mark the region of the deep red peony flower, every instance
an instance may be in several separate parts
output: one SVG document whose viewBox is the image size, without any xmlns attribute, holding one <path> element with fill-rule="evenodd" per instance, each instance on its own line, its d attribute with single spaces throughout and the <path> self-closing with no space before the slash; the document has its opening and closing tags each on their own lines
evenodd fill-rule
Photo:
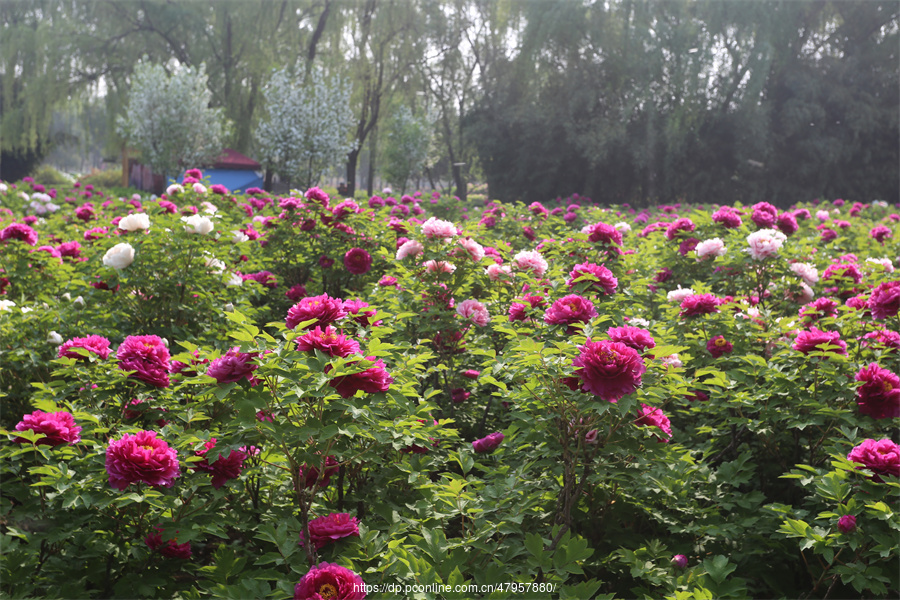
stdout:
<svg viewBox="0 0 900 600">
<path fill-rule="evenodd" d="M 852 449 L 847 458 L 851 461 L 859 463 L 874 473 L 872 480 L 878 482 L 884 482 L 880 475 L 889 475 L 900 478 L 900 447 L 890 439 L 886 438 L 881 440 L 867 439 Z"/>
<path fill-rule="evenodd" d="M 316 326 L 324 326 L 346 317 L 347 313 L 343 306 L 343 301 L 338 298 L 331 298 L 326 294 L 318 296 L 302 298 L 299 302 L 289 309 L 286 320 L 287 328 L 294 329 L 299 323 L 309 320 L 314 320 L 314 322 L 306 326 L 306 330 Z"/>
<path fill-rule="evenodd" d="M 359 248 L 352 248 L 345 253 L 343 261 L 345 267 L 351 274 L 364 274 L 370 270 L 372 263 L 372 257 L 366 250 Z"/>
<path fill-rule="evenodd" d="M 299 470 L 299 476 L 304 488 L 310 488 L 314 486 L 325 487 L 330 483 L 330 477 L 336 473 L 339 468 L 339 464 L 334 456 L 328 455 L 325 460 L 324 470 L 320 480 L 320 473 L 319 466 L 311 466 L 307 464 L 302 465 Z"/>
<path fill-rule="evenodd" d="M 188 559 L 192 556 L 190 542 L 186 542 L 181 544 L 177 544 L 177 538 L 163 540 L 161 533 L 164 528 L 157 526 L 154 531 L 144 538 L 145 543 L 152 551 L 157 551 L 164 556 L 169 558 Z"/>
<path fill-rule="evenodd" d="M 310 520 L 308 524 L 309 534 L 311 540 L 317 550 L 332 542 L 343 538 L 352 536 L 359 537 L 359 520 L 347 513 L 332 513 L 326 516 L 320 517 Z M 301 546 L 303 541 L 301 538 Z"/>
<path fill-rule="evenodd" d="M 30 414 L 24 415 L 22 419 L 15 427 L 16 431 L 31 430 L 44 436 L 35 441 L 35 445 L 45 445 L 56 446 L 66 444 L 74 444 L 80 441 L 80 433 L 82 428 L 76 424 L 71 413 L 64 411 L 49 413 L 40 410 L 36 410 Z M 21 444 L 27 441 L 23 438 L 17 438 L 13 441 Z"/>
<path fill-rule="evenodd" d="M 385 392 L 389 389 L 393 379 L 386 370 L 383 361 L 373 356 L 369 356 L 365 359 L 375 364 L 360 372 L 336 377 L 329 381 L 329 385 L 335 389 L 341 397 L 346 399 L 355 395 L 357 391 L 361 390 L 367 393 Z M 354 361 L 347 364 L 348 368 L 359 361 Z M 331 368 L 326 368 L 327 373 Z"/>
<path fill-rule="evenodd" d="M 216 446 L 217 438 L 211 438 L 204 446 L 203 450 L 194 452 L 196 456 L 204 457 L 202 461 L 193 463 L 191 466 L 196 470 L 208 472 L 212 475 L 212 484 L 215 489 L 218 489 L 224 485 L 226 481 L 238 478 L 242 472 L 243 464 L 248 456 L 244 449 L 232 449 L 227 456 L 221 455 L 210 464 L 205 456 L 207 452 Z"/>
<path fill-rule="evenodd" d="M 857 402 L 860 414 L 865 414 L 877 419 L 900 417 L 900 379 L 897 375 L 873 362 L 867 367 L 862 368 L 856 375 L 855 379 L 864 383 L 857 390 Z"/>
<path fill-rule="evenodd" d="M 720 335 L 714 337 L 707 342 L 707 350 L 711 353 L 714 358 L 718 358 L 733 351 L 733 345 Z"/>
<path fill-rule="evenodd" d="M 580 380 L 582 390 L 591 393 L 611 402 L 615 402 L 624 396 L 631 393 L 641 385 L 641 378 L 646 369 L 638 352 L 622 343 L 602 341 L 596 342 L 587 341 L 584 346 L 579 347 L 580 355 L 572 361 L 577 368 L 574 373 Z"/>
<path fill-rule="evenodd" d="M 352 571 L 336 564 L 322 562 L 317 566 L 313 566 L 307 574 L 296 584 L 294 592 L 294 600 L 362 600 L 366 597 L 364 583 L 361 577 Z"/>
<path fill-rule="evenodd" d="M 58 357 L 65 357 L 84 360 L 88 357 L 70 350 L 72 348 L 81 348 L 95 355 L 101 359 L 106 359 L 109 355 L 109 347 L 110 343 L 108 339 L 102 336 L 97 335 L 93 335 L 83 338 L 73 338 L 63 343 L 58 350 Z"/>
<path fill-rule="evenodd" d="M 164 441 L 156 437 L 156 431 L 140 431 L 134 435 L 126 434 L 120 439 L 111 441 L 106 451 L 106 467 L 110 484 L 117 489 L 124 490 L 132 483 L 145 483 L 153 486 L 172 487 L 175 479 L 180 476 L 180 468 L 176 450 L 172 448 Z"/>
<path fill-rule="evenodd" d="M 126 371 L 136 371 L 130 376 L 157 387 L 167 387 L 169 383 L 169 374 L 171 367 L 169 352 L 162 339 L 155 335 L 127 336 L 116 351 L 120 369 Z"/>
</svg>

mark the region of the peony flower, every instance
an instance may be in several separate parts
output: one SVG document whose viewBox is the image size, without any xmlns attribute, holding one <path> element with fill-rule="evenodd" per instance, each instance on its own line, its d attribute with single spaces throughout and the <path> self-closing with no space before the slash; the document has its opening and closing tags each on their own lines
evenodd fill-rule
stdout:
<svg viewBox="0 0 900 600">
<path fill-rule="evenodd" d="M 326 326 L 323 331 L 321 327 L 317 326 L 312 330 L 295 339 L 297 351 L 312 352 L 318 350 L 332 357 L 346 357 L 352 354 L 360 354 L 361 350 L 358 343 L 342 334 L 330 326 Z"/>
<path fill-rule="evenodd" d="M 860 414 L 865 414 L 877 419 L 900 417 L 900 379 L 897 375 L 873 362 L 867 367 L 862 368 L 855 376 L 856 381 L 863 382 L 862 386 L 857 389 L 857 402 Z"/>
<path fill-rule="evenodd" d="M 278 287 L 277 277 L 269 271 L 264 270 L 254 273 L 244 274 L 240 275 L 242 281 L 254 281 L 267 288 L 274 289 Z"/>
<path fill-rule="evenodd" d="M 587 299 L 581 296 L 573 294 L 565 296 L 552 304 L 545 313 L 544 318 L 544 322 L 551 325 L 563 324 L 568 325 L 570 330 L 575 331 L 571 326 L 575 323 L 587 323 L 598 314 L 593 304 Z"/>
<path fill-rule="evenodd" d="M 732 229 L 740 227 L 742 224 L 742 220 L 740 215 L 736 210 L 731 207 L 726 206 L 719 209 L 712 215 L 712 221 L 718 223 L 728 229 Z"/>
<path fill-rule="evenodd" d="M 777 217 L 777 208 L 766 202 L 760 202 L 753 206 L 753 212 L 750 219 L 760 228 L 770 228 L 775 224 Z"/>
<path fill-rule="evenodd" d="M 517 321 L 524 321 L 529 318 L 527 314 L 529 310 L 543 307 L 545 303 L 545 299 L 541 296 L 532 296 L 526 294 L 522 299 L 524 303 L 519 303 L 517 302 L 511 303 L 508 313 L 510 322 Z"/>
<path fill-rule="evenodd" d="M 881 440 L 867 439 L 851 450 L 847 457 L 850 461 L 861 463 L 864 468 L 868 469 L 874 473 L 872 480 L 876 482 L 884 482 L 880 475 L 889 475 L 900 478 L 900 447 L 890 439 L 886 438 Z"/>
<path fill-rule="evenodd" d="M 622 243 L 622 235 L 619 230 L 612 226 L 602 222 L 599 222 L 594 224 L 585 226 L 580 232 L 588 235 L 589 242 L 620 246 Z"/>
<path fill-rule="evenodd" d="M 868 301 L 868 305 L 874 318 L 881 320 L 897 315 L 900 310 L 900 280 L 883 282 L 874 289 Z"/>
<path fill-rule="evenodd" d="M 211 219 L 205 216 L 197 215 L 193 215 L 188 217 L 182 217 L 181 220 L 185 223 L 184 230 L 189 233 L 206 235 L 213 231 L 215 227 Z"/>
<path fill-rule="evenodd" d="M 641 426 L 648 426 L 660 428 L 667 438 L 663 439 L 657 436 L 658 441 L 667 443 L 672 438 L 672 433 L 670 421 L 666 415 L 658 408 L 651 407 L 641 403 L 640 416 L 636 419 L 635 424 Z"/>
<path fill-rule="evenodd" d="M 149 215 L 143 213 L 135 213 L 123 217 L 118 223 L 118 228 L 121 230 L 131 232 L 145 230 L 149 229 L 150 225 Z"/>
<path fill-rule="evenodd" d="M 683 299 L 680 306 L 681 308 L 680 317 L 689 317 L 701 315 L 711 314 L 719 312 L 718 306 L 720 301 L 714 294 L 692 294 Z"/>
<path fill-rule="evenodd" d="M 461 373 L 464 377 L 471 379 L 477 379 L 480 375 L 480 371 L 472 369 L 468 369 L 470 370 L 466 370 Z"/>
<path fill-rule="evenodd" d="M 847 279 L 852 280 L 853 284 L 859 284 L 862 280 L 862 275 L 857 265 L 853 263 L 840 263 L 830 265 L 827 267 L 822 277 L 826 282 L 834 284 L 839 283 L 828 281 L 834 278 Z"/>
<path fill-rule="evenodd" d="M 428 260 L 423 263 L 423 266 L 428 273 L 454 273 L 457 267 L 448 261 L 442 261 Z"/>
<path fill-rule="evenodd" d="M 548 268 L 548 263 L 538 251 L 520 251 L 512 258 L 513 262 L 518 270 L 527 271 L 531 271 L 535 276 L 540 277 L 544 275 Z"/>
<path fill-rule="evenodd" d="M 424 247 L 421 242 L 414 240 L 409 240 L 405 242 L 397 249 L 396 260 L 403 260 L 410 256 L 416 256 L 422 254 L 424 251 Z"/>
<path fill-rule="evenodd" d="M 614 294 L 618 283 L 617 279 L 609 269 L 604 266 L 586 262 L 586 263 L 577 264 L 570 273 L 567 282 L 568 287 L 573 287 L 578 283 L 586 284 L 586 287 L 610 295 Z"/>
<path fill-rule="evenodd" d="M 608 328 L 607 334 L 612 342 L 621 343 L 640 352 L 656 347 L 655 341 L 649 331 L 638 327 L 630 326 L 624 326 L 616 328 Z"/>
<path fill-rule="evenodd" d="M 175 183 L 168 186 L 166 190 L 166 196 L 172 196 L 178 194 L 184 193 L 184 187 L 180 184 Z"/>
<path fill-rule="evenodd" d="M 343 302 L 343 307 L 348 314 L 353 320 L 361 325 L 366 326 L 372 325 L 377 326 L 383 322 L 378 320 L 371 324 L 371 320 L 375 317 L 377 313 L 376 309 L 364 310 L 371 305 L 359 299 L 354 300 L 347 300 Z"/>
<path fill-rule="evenodd" d="M 457 235 L 457 228 L 453 223 L 445 220 L 441 220 L 431 216 L 422 226 L 422 232 L 426 239 L 435 239 L 444 240 L 449 239 Z"/>
<path fill-rule="evenodd" d="M 478 453 L 486 453 L 491 452 L 497 448 L 504 439 L 505 435 L 501 432 L 495 432 L 483 438 L 473 441 L 472 444 L 474 451 Z"/>
<path fill-rule="evenodd" d="M 733 345 L 722 336 L 720 335 L 714 337 L 708 341 L 706 348 L 714 358 L 718 358 L 733 351 Z"/>
<path fill-rule="evenodd" d="M 750 247 L 749 250 L 751 257 L 755 260 L 763 260 L 775 256 L 778 252 L 786 239 L 785 235 L 779 231 L 768 229 L 762 229 L 752 233 L 747 237 L 747 241 Z"/>
<path fill-rule="evenodd" d="M 129 243 L 120 243 L 109 249 L 104 255 L 102 259 L 104 265 L 119 270 L 126 268 L 133 263 L 135 254 L 134 248 Z"/>
<path fill-rule="evenodd" d="M 488 266 L 485 270 L 485 272 L 491 281 L 498 281 L 502 279 L 509 278 L 513 276 L 511 269 L 508 265 L 502 265 L 494 263 Z"/>
<path fill-rule="evenodd" d="M 119 362 L 119 368 L 124 371 L 136 371 L 130 376 L 157 387 L 167 387 L 169 383 L 169 373 L 171 369 L 169 352 L 162 339 L 154 335 L 129 336 L 124 339 L 117 351 L 117 358 Z"/>
<path fill-rule="evenodd" d="M 678 288 L 667 293 L 667 301 L 674 303 L 676 302 L 680 304 L 684 299 L 694 294 L 694 290 L 691 288 L 682 288 L 679 284 Z"/>
<path fill-rule="evenodd" d="M 212 475 L 212 485 L 215 489 L 219 489 L 229 480 L 238 478 L 242 471 L 244 461 L 249 457 L 244 448 L 231 450 L 226 457 L 223 453 L 210 464 L 206 456 L 207 452 L 216 446 L 217 439 L 212 437 L 209 441 L 205 442 L 203 450 L 193 452 L 197 456 L 203 457 L 202 461 L 191 463 L 193 469 L 206 472 Z"/>
<path fill-rule="evenodd" d="M 867 257 L 865 261 L 867 263 L 880 266 L 884 271 L 889 273 L 893 273 L 895 269 L 894 268 L 893 263 L 890 258 L 884 257 L 885 258 Z"/>
<path fill-rule="evenodd" d="M 863 336 L 862 346 L 865 347 L 870 344 L 876 347 L 882 348 L 887 350 L 900 349 L 900 333 L 887 329 L 881 329 L 867 334 Z"/>
<path fill-rule="evenodd" d="M 674 555 L 670 562 L 675 568 L 682 569 L 686 568 L 687 564 L 688 564 L 688 560 L 686 556 L 682 554 Z"/>
<path fill-rule="evenodd" d="M 622 397 L 635 391 L 642 383 L 641 378 L 646 369 L 638 352 L 622 343 L 602 341 L 597 342 L 587 341 L 584 345 L 579 347 L 580 354 L 572 362 L 577 368 L 573 373 L 580 381 L 580 389 L 598 396 L 610 402 L 615 402 Z"/>
<path fill-rule="evenodd" d="M 76 425 L 72 414 L 66 411 L 61 411 L 50 413 L 38 410 L 23 416 L 21 421 L 15 427 L 16 431 L 32 430 L 35 434 L 42 434 L 43 437 L 36 439 L 34 444 L 54 446 L 77 443 L 81 440 L 80 435 L 82 427 Z M 21 444 L 27 441 L 20 437 L 13 441 Z"/>
<path fill-rule="evenodd" d="M 828 351 L 846 355 L 846 343 L 841 340 L 839 332 L 833 332 L 821 331 L 813 326 L 809 331 L 801 331 L 792 346 L 792 348 L 805 354 L 815 351 L 825 351 L 824 345 L 838 346 L 838 349 L 830 348 Z"/>
<path fill-rule="evenodd" d="M 690 218 L 678 218 L 666 227 L 666 236 L 668 240 L 674 240 L 682 234 L 692 232 L 695 230 L 695 225 Z"/>
<path fill-rule="evenodd" d="M 714 238 L 700 242 L 695 248 L 695 251 L 699 260 L 703 260 L 707 258 L 713 258 L 723 256 L 726 252 L 726 248 L 723 241 L 719 238 Z"/>
<path fill-rule="evenodd" d="M 813 285 L 819 281 L 819 275 L 817 269 L 813 266 L 807 263 L 793 263 L 790 267 L 792 272 L 803 280 L 809 285 Z"/>
<path fill-rule="evenodd" d="M 212 361 L 209 366 L 207 371 L 207 375 L 214 378 L 219 383 L 226 383 L 237 382 L 245 378 L 252 383 L 255 382 L 252 373 L 259 367 L 254 361 L 259 354 L 254 352 L 247 353 L 241 352 L 237 346 L 229 350 L 226 354 Z"/>
<path fill-rule="evenodd" d="M 304 196 L 309 200 L 314 201 L 320 203 L 323 207 L 328 208 L 329 202 L 329 196 L 324 191 L 317 187 L 312 187 L 305 192 Z"/>
<path fill-rule="evenodd" d="M 485 250 L 483 246 L 471 238 L 460 238 L 458 241 L 459 246 L 463 248 L 474 262 L 479 262 L 485 257 Z"/>
<path fill-rule="evenodd" d="M 469 299 L 460 303 L 456 308 L 456 313 L 465 319 L 470 320 L 475 324 L 482 327 L 487 325 L 490 320 L 490 316 L 485 306 L 479 301 L 473 299 Z"/>
<path fill-rule="evenodd" d="M 343 263 L 348 272 L 355 274 L 364 274 L 370 270 L 372 263 L 372 257 L 366 250 L 359 248 L 353 248 L 345 253 Z"/>
<path fill-rule="evenodd" d="M 168 558 L 189 559 L 192 554 L 189 541 L 182 544 L 177 544 L 177 538 L 163 540 L 161 533 L 164 528 L 157 526 L 154 531 L 144 538 L 145 544 L 153 551 L 157 551 L 164 556 Z"/>
<path fill-rule="evenodd" d="M 289 329 L 295 329 L 299 323 L 310 320 L 314 321 L 304 328 L 309 329 L 316 326 L 324 326 L 346 317 L 347 313 L 343 305 L 343 301 L 338 298 L 331 298 L 326 294 L 318 296 L 302 298 L 299 302 L 289 309 L 286 320 L 286 324 Z"/>
<path fill-rule="evenodd" d="M 352 571 L 336 564 L 322 562 L 315 566 L 311 567 L 310 571 L 296 584 L 294 592 L 294 600 L 363 600 L 365 596 L 365 585 L 361 577 Z"/>
<path fill-rule="evenodd" d="M 369 356 L 365 359 L 375 364 L 360 372 L 335 377 L 328 382 L 344 400 L 353 396 L 361 390 L 367 393 L 386 392 L 394 380 L 386 370 L 383 361 L 373 356 Z M 346 366 L 351 367 L 359 361 L 350 361 Z M 332 369 L 326 368 L 326 373 Z"/>
<path fill-rule="evenodd" d="M 92 335 L 85 338 L 73 338 L 63 343 L 58 350 L 58 358 L 66 357 L 85 360 L 89 359 L 86 355 L 71 351 L 71 348 L 81 348 L 101 359 L 108 359 L 110 342 L 107 338 L 97 335 Z"/>
<path fill-rule="evenodd" d="M 778 229 L 787 236 L 789 236 L 798 231 L 799 227 L 795 216 L 791 212 L 786 212 L 779 215 L 775 224 Z"/>
<path fill-rule="evenodd" d="M 820 298 L 805 305 L 799 310 L 798 315 L 805 326 L 816 322 L 821 319 L 825 318 L 836 317 L 839 304 L 835 301 L 829 298 Z"/>
<path fill-rule="evenodd" d="M 325 487 L 329 485 L 331 476 L 338 472 L 339 468 L 339 464 L 334 456 L 328 455 L 325 460 L 324 469 L 320 476 L 320 471 L 318 466 L 311 466 L 305 463 L 299 469 L 299 477 L 305 489 L 311 488 L 315 486 L 321 487 Z"/>
<path fill-rule="evenodd" d="M 7 240 L 18 240 L 23 242 L 28 245 L 35 246 L 38 240 L 38 235 L 36 231 L 29 226 L 23 223 L 12 223 L 0 231 L 0 241 Z"/>
<path fill-rule="evenodd" d="M 837 526 L 838 530 L 843 534 L 847 534 L 852 532 L 856 529 L 857 525 L 856 521 L 856 517 L 852 515 L 844 515 L 839 518 Z"/>
<path fill-rule="evenodd" d="M 111 441 L 106 451 L 106 467 L 110 484 L 118 490 L 124 490 L 132 483 L 143 483 L 153 486 L 172 487 L 175 479 L 180 476 L 180 469 L 176 450 L 172 448 L 164 441 L 156 437 L 158 433 L 151 431 L 140 431 L 133 435 L 125 434 L 121 439 Z"/>
<path fill-rule="evenodd" d="M 309 521 L 308 525 L 309 537 L 316 549 L 320 549 L 330 543 L 346 537 L 359 537 L 359 520 L 347 513 L 332 513 L 326 516 L 316 518 Z M 303 545 L 302 535 L 301 537 L 301 545 Z"/>
</svg>

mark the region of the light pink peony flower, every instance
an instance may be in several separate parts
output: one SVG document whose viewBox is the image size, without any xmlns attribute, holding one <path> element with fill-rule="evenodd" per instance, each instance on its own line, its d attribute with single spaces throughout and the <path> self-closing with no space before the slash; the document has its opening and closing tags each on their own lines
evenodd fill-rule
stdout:
<svg viewBox="0 0 900 600">
<path fill-rule="evenodd" d="M 80 435 L 82 427 L 76 425 L 72 414 L 66 411 L 61 411 L 50 413 L 38 410 L 23 416 L 22 420 L 14 427 L 16 431 L 31 430 L 44 436 L 35 441 L 35 445 L 47 445 L 54 446 L 77 443 L 81 440 Z M 22 444 L 27 441 L 23 438 L 15 438 L 14 442 Z"/>
<path fill-rule="evenodd" d="M 479 262 L 485 257 L 485 249 L 476 241 L 470 238 L 460 238 L 457 243 L 466 251 L 473 261 Z"/>
<path fill-rule="evenodd" d="M 676 302 L 680 304 L 684 299 L 695 294 L 693 288 L 681 288 L 679 284 L 678 288 L 667 293 L 667 302 L 677 303 Z"/>
<path fill-rule="evenodd" d="M 502 265 L 494 263 L 488 266 L 485 271 L 491 281 L 497 281 L 504 279 L 512 278 L 513 274 L 510 267 L 507 265 Z"/>
<path fill-rule="evenodd" d="M 548 263 L 538 251 L 519 251 L 513 258 L 513 262 L 518 270 L 532 272 L 535 276 L 540 277 L 544 275 L 548 268 Z"/>
<path fill-rule="evenodd" d="M 424 247 L 422 243 L 415 240 L 408 240 L 399 247 L 396 254 L 396 260 L 403 260 L 410 256 L 416 256 L 422 254 L 424 251 Z"/>
<path fill-rule="evenodd" d="M 482 327 L 487 325 L 490 321 L 490 316 L 485 306 L 479 301 L 473 299 L 469 299 L 460 303 L 456 308 L 456 312 L 465 319 L 471 320 L 475 324 Z"/>
<path fill-rule="evenodd" d="M 775 256 L 778 252 L 786 239 L 785 235 L 779 231 L 768 229 L 762 229 L 752 233 L 747 237 L 747 241 L 750 247 L 749 250 L 751 257 L 755 260 L 763 260 Z"/>
<path fill-rule="evenodd" d="M 447 261 L 442 261 L 428 260 L 423 263 L 423 266 L 428 273 L 447 273 L 449 274 L 455 272 L 456 266 Z"/>
<path fill-rule="evenodd" d="M 449 239 L 457 235 L 457 227 L 451 222 L 431 217 L 422 224 L 422 232 L 426 239 L 441 239 L 439 240 Z"/>
<path fill-rule="evenodd" d="M 819 277 L 818 270 L 813 266 L 807 263 L 793 263 L 790 267 L 792 272 L 801 278 L 809 285 L 813 285 L 819 281 Z"/>
<path fill-rule="evenodd" d="M 366 596 L 364 583 L 361 577 L 352 571 L 336 564 L 322 562 L 315 566 L 311 567 L 310 571 L 296 584 L 294 592 L 294 600 L 363 600 Z"/>
<path fill-rule="evenodd" d="M 106 451 L 106 467 L 110 484 L 117 489 L 124 490 L 132 483 L 143 483 L 153 486 L 171 487 L 180 473 L 177 452 L 162 440 L 156 437 L 157 433 L 152 431 L 140 431 L 134 435 L 126 434 L 120 439 L 111 441 Z"/>
<path fill-rule="evenodd" d="M 695 248 L 695 251 L 699 260 L 703 260 L 707 258 L 713 258 L 723 256 L 726 252 L 726 248 L 723 241 L 719 238 L 714 238 L 700 242 Z"/>
</svg>

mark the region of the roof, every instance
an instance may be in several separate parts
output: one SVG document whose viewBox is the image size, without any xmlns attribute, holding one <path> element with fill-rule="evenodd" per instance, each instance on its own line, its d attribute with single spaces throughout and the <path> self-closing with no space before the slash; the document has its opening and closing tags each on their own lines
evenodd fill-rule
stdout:
<svg viewBox="0 0 900 600">
<path fill-rule="evenodd" d="M 261 165 L 257 162 L 232 149 L 226 148 L 212 167 L 218 169 L 226 169 L 261 170 Z"/>
</svg>

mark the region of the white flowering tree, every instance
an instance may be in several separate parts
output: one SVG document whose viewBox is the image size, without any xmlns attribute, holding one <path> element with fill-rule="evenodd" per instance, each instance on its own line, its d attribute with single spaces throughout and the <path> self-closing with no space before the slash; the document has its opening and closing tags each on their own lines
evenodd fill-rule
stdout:
<svg viewBox="0 0 900 600">
<path fill-rule="evenodd" d="M 283 178 L 307 188 L 315 186 L 321 175 L 328 167 L 341 161 L 354 147 L 349 135 L 354 122 L 354 115 L 350 107 L 350 86 L 337 77 L 327 79 L 320 70 L 314 70 L 305 86 L 299 83 L 283 68 L 275 72 L 264 90 L 264 95 L 267 115 L 258 126 L 256 134 L 260 163 Z"/>
<path fill-rule="evenodd" d="M 117 120 L 119 131 L 128 141 L 129 145 L 140 151 L 143 161 L 157 173 L 173 177 L 188 168 L 198 167 L 213 162 L 222 152 L 226 126 L 222 108 L 210 108 L 211 93 L 208 87 L 204 64 L 197 69 L 181 66 L 169 75 L 163 65 L 142 63 L 135 67 L 126 113 Z"/>
<path fill-rule="evenodd" d="M 382 157 L 382 171 L 385 177 L 390 184 L 404 193 L 409 179 L 420 174 L 426 162 L 431 141 L 431 127 L 426 119 L 415 117 L 407 106 L 401 106 L 390 121 L 385 148 Z"/>
</svg>

